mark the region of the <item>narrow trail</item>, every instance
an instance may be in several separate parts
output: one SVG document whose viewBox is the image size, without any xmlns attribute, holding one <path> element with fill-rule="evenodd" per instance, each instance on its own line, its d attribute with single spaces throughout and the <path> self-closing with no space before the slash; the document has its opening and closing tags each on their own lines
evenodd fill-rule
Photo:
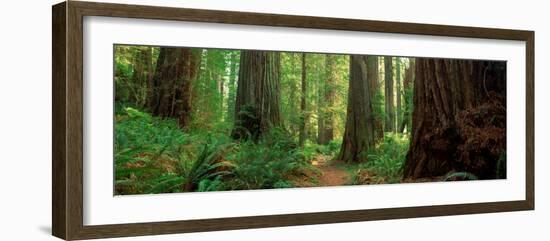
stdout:
<svg viewBox="0 0 550 241">
<path fill-rule="evenodd" d="M 316 160 L 312 161 L 312 165 L 317 166 L 322 173 L 318 180 L 319 181 L 318 186 L 339 186 L 349 184 L 351 179 L 348 172 L 344 169 L 333 164 L 329 162 L 329 156 L 319 155 Z"/>
</svg>

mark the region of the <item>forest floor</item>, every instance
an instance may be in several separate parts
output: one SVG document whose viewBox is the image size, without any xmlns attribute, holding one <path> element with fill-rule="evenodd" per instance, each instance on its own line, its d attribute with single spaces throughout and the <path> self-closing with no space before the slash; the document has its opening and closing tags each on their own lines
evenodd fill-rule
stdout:
<svg viewBox="0 0 550 241">
<path fill-rule="evenodd" d="M 316 160 L 312 161 L 312 165 L 316 166 L 321 172 L 318 182 L 319 180 L 318 186 L 339 186 L 343 185 L 350 184 L 351 178 L 348 171 L 343 168 L 336 163 L 330 161 L 331 156 L 323 155 L 318 155 Z"/>
<path fill-rule="evenodd" d="M 408 182 L 415 182 L 419 180 L 402 180 L 402 168 L 409 143 L 409 135 L 387 133 L 374 149 L 368 152 L 369 161 L 362 163 L 346 163 L 336 160 L 335 156 L 339 151 L 340 141 L 333 141 L 326 145 L 320 145 L 312 142 L 299 149 L 286 148 L 292 139 L 281 137 L 284 132 L 272 131 L 270 139 L 276 142 L 265 141 L 257 143 L 251 142 L 236 143 L 221 126 L 219 131 L 207 132 L 183 132 L 175 120 L 155 117 L 144 111 L 120 105 L 117 107 L 115 145 L 115 194 L 120 195 L 129 194 L 220 191 L 304 187 L 314 187 L 352 185 L 363 185 Z"/>
</svg>

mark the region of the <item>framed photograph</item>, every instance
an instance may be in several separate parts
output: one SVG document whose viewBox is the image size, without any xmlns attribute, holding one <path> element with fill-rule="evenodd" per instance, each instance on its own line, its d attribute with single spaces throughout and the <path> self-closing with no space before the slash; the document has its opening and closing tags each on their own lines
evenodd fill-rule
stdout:
<svg viewBox="0 0 550 241">
<path fill-rule="evenodd" d="M 53 5 L 53 77 L 53 131 L 52 230 L 54 236 L 69 240 L 331 223 L 528 210 L 534 210 L 534 32 L 530 31 L 332 18 L 205 10 L 73 1 Z"/>
</svg>

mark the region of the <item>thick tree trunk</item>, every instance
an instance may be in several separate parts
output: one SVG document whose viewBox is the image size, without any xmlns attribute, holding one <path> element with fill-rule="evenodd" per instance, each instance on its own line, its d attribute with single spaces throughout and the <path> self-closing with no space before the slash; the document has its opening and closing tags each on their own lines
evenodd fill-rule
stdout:
<svg viewBox="0 0 550 241">
<path fill-rule="evenodd" d="M 336 83 L 339 76 L 336 56 L 332 55 L 327 55 L 325 62 L 325 74 L 326 78 L 325 85 L 323 89 L 321 89 L 323 94 L 323 107 L 319 113 L 318 139 L 318 144 L 328 144 L 334 137 L 334 113 L 336 94 Z"/>
<path fill-rule="evenodd" d="M 502 62 L 432 59 L 417 59 L 414 89 L 414 101 L 412 141 L 407 156 L 404 168 L 404 178 L 417 178 L 441 176 L 453 172 L 466 172 L 471 173 L 482 179 L 500 178 L 505 177 L 506 117 L 506 63 Z"/>
<path fill-rule="evenodd" d="M 400 133 L 404 133 L 406 127 L 409 134 L 411 131 L 411 126 L 412 122 L 411 117 L 411 107 L 412 101 L 408 99 L 412 97 L 412 93 L 406 94 L 411 91 L 411 86 L 414 81 L 415 61 L 412 57 L 409 61 L 409 67 L 405 71 L 405 75 L 403 81 L 403 90 L 404 94 L 403 103 L 403 118 L 400 124 L 399 131 Z"/>
<path fill-rule="evenodd" d="M 402 115 L 401 96 L 402 96 L 401 89 L 401 59 L 398 57 L 396 57 L 396 119 L 395 117 L 396 121 L 397 124 L 401 123 Z"/>
<path fill-rule="evenodd" d="M 184 48 L 167 48 L 161 47 L 155 73 L 153 79 L 152 97 L 149 102 L 149 107 L 153 115 L 177 118 L 179 123 L 182 128 L 188 127 L 190 123 L 191 111 L 191 86 L 192 82 L 196 76 L 199 59 L 199 55 L 190 49 Z"/>
<path fill-rule="evenodd" d="M 306 125 L 308 117 L 306 108 L 307 88 L 306 75 L 307 77 L 306 60 L 306 54 L 302 52 L 302 58 L 301 79 L 301 95 L 300 116 L 301 114 L 300 122 L 299 143 L 299 147 L 303 147 L 306 137 Z"/>
<path fill-rule="evenodd" d="M 385 56 L 384 59 L 384 64 L 385 68 L 384 72 L 385 78 L 385 112 L 386 116 L 385 123 L 385 131 L 390 132 L 395 132 L 395 122 L 394 103 L 393 80 L 392 57 Z"/>
<path fill-rule="evenodd" d="M 384 134 L 383 123 L 381 113 L 376 114 L 375 110 L 374 112 L 376 102 L 374 101 L 377 96 L 381 94 L 379 90 L 379 56 L 367 56 L 367 78 L 370 84 L 370 92 L 371 102 L 373 106 L 373 112 L 375 113 L 373 117 L 374 132 L 375 140 L 377 141 L 382 139 Z"/>
<path fill-rule="evenodd" d="M 341 148 L 338 159 L 347 162 L 362 162 L 367 161 L 367 151 L 374 146 L 375 141 L 374 134 L 374 128 L 373 113 L 371 97 L 370 83 L 367 77 L 367 56 L 352 55 L 350 61 L 350 77 L 346 125 Z"/>
<path fill-rule="evenodd" d="M 280 106 L 280 55 L 278 52 L 256 51 L 247 51 L 241 51 L 237 94 L 235 106 L 235 126 L 232 132 L 232 137 L 236 139 L 246 139 L 250 138 L 256 140 L 269 130 L 269 128 L 281 125 Z"/>
</svg>

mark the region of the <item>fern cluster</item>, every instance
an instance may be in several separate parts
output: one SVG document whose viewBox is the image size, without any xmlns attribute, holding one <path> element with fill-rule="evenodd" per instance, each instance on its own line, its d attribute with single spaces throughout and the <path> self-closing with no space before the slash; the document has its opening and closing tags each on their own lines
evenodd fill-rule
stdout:
<svg viewBox="0 0 550 241">
<path fill-rule="evenodd" d="M 294 187 L 292 181 L 293 177 L 302 175 L 304 170 L 308 168 L 309 164 L 304 157 L 302 152 L 298 149 L 296 144 L 292 139 L 287 137 L 281 129 L 273 128 L 268 134 L 257 143 L 249 141 L 238 144 L 240 150 L 228 156 L 228 160 L 235 164 L 234 173 L 234 178 L 229 180 L 227 184 L 228 188 L 236 190 L 243 189 L 258 189 L 281 188 Z"/>
<path fill-rule="evenodd" d="M 409 146 L 409 135 L 403 134 L 385 133 L 384 138 L 374 149 L 363 154 L 367 156 L 367 162 L 359 164 L 353 171 L 353 180 L 354 184 L 392 183 L 396 183 L 401 182 L 403 170 L 403 166 Z"/>
<path fill-rule="evenodd" d="M 294 187 L 293 181 L 294 177 L 302 175 L 306 169 L 310 168 L 304 153 L 298 149 L 296 143 L 283 129 L 273 128 L 265 137 L 258 141 L 235 141 L 229 137 L 228 130 L 225 126 L 209 132 L 183 132 L 174 119 L 154 117 L 145 112 L 119 104 L 116 108 L 115 143 L 115 194 L 133 194 L 233 190 Z"/>
</svg>

